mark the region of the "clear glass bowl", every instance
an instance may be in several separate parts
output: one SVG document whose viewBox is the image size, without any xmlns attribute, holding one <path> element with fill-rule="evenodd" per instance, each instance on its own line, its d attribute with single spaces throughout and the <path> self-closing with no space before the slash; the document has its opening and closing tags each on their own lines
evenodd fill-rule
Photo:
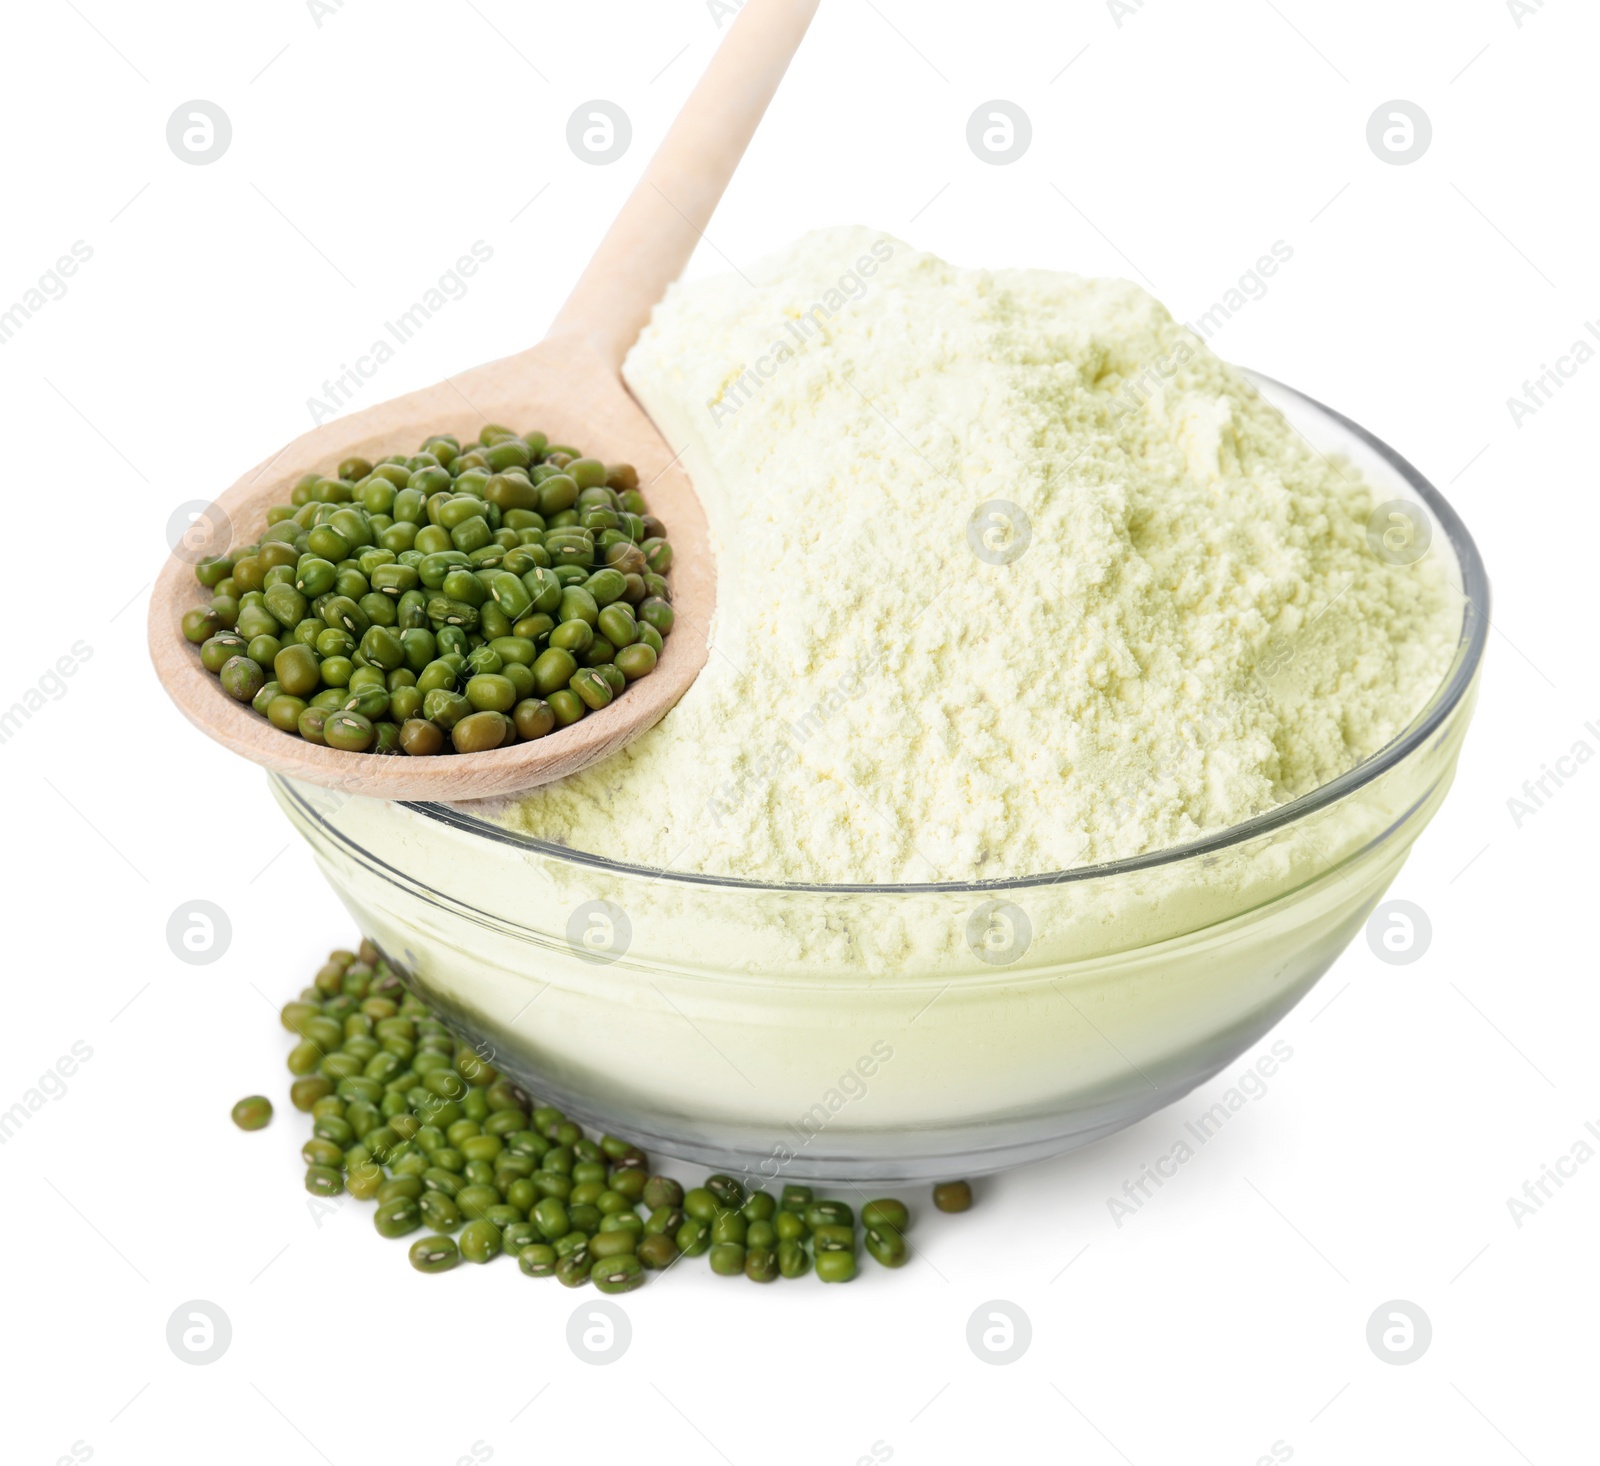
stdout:
<svg viewBox="0 0 1600 1466">
<path fill-rule="evenodd" d="M 1487 631 L 1488 582 L 1475 546 L 1447 502 L 1404 459 L 1345 418 L 1266 378 L 1260 388 L 1320 450 L 1352 460 L 1378 491 L 1422 505 L 1432 522 L 1431 554 L 1450 554 L 1464 613 L 1455 661 L 1435 696 L 1395 742 L 1334 782 L 1219 835 L 1159 854 L 1045 876 L 977 884 L 780 886 L 630 867 L 507 832 L 464 807 L 372 801 L 273 776 L 276 796 L 360 926 L 424 997 L 524 1087 L 581 1120 L 674 1156 L 755 1179 L 929 1180 L 986 1173 L 1090 1143 L 1175 1101 L 1251 1047 L 1309 990 L 1361 926 L 1446 794 L 1471 714 Z"/>
</svg>

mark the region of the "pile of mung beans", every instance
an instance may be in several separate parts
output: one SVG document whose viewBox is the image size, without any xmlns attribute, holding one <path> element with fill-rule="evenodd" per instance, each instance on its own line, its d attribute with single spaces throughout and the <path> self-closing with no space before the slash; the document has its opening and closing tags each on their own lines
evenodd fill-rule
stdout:
<svg viewBox="0 0 1600 1466">
<path fill-rule="evenodd" d="M 525 1275 L 627 1293 L 685 1257 L 706 1256 L 712 1273 L 764 1282 L 816 1273 L 823 1282 L 847 1282 L 857 1275 L 858 1246 L 886 1268 L 907 1262 L 908 1208 L 892 1197 L 866 1202 L 858 1218 L 848 1202 L 819 1198 L 810 1186 L 784 1185 L 779 1198 L 720 1173 L 687 1190 L 676 1179 L 652 1173 L 644 1150 L 611 1135 L 592 1140 L 560 1110 L 530 1099 L 472 1048 L 462 1044 L 402 982 L 370 942 L 356 951 L 334 950 L 309 987 L 282 1009 L 281 1022 L 298 1040 L 288 1057 L 293 1105 L 312 1116 L 313 1133 L 302 1149 L 306 1190 L 317 1196 L 349 1195 L 375 1201 L 374 1227 L 387 1238 L 427 1231 L 409 1246 L 410 1265 L 427 1274 L 511 1255 Z M 252 1095 L 235 1105 L 232 1119 L 244 1130 L 260 1129 L 272 1119 L 270 1100 Z M 964 1211 L 972 1202 L 967 1182 L 934 1187 L 934 1204 L 944 1211 Z"/>
<path fill-rule="evenodd" d="M 421 755 L 481 752 L 544 736 L 610 704 L 631 683 L 653 672 L 674 619 L 666 577 L 673 555 L 664 524 L 649 514 L 632 465 L 605 463 L 533 433 L 489 425 L 468 445 L 447 434 L 430 437 L 417 453 L 382 460 L 346 459 L 331 477 L 308 473 L 292 492 L 292 503 L 273 507 L 259 542 L 201 560 L 194 569 L 212 600 L 184 615 L 181 630 L 230 697 L 248 703 L 282 731 L 343 751 Z"/>
</svg>

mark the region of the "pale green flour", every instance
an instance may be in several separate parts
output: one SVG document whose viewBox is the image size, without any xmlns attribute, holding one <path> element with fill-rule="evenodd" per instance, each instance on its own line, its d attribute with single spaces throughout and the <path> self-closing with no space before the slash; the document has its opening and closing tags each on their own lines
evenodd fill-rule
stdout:
<svg viewBox="0 0 1600 1466">
<path fill-rule="evenodd" d="M 1449 667 L 1461 619 L 1443 545 L 1412 566 L 1388 564 L 1367 541 L 1375 495 L 1350 466 L 1325 460 L 1240 376 L 1133 284 L 1040 271 L 964 270 L 865 229 L 813 233 L 754 272 L 686 283 L 671 291 L 626 361 L 625 378 L 684 461 L 708 512 L 718 567 L 718 608 L 709 665 L 662 723 L 600 766 L 503 807 L 496 817 L 526 833 L 627 862 L 779 882 L 955 881 L 1047 872 L 1180 845 L 1310 790 L 1376 752 L 1417 714 Z"/>
</svg>

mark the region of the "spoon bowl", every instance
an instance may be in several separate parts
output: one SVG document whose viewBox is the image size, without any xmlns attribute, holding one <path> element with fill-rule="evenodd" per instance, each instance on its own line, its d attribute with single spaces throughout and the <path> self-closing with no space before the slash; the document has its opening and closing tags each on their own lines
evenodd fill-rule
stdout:
<svg viewBox="0 0 1600 1466">
<path fill-rule="evenodd" d="M 149 649 L 159 680 L 184 716 L 216 741 L 274 772 L 357 795 L 403 801 L 459 801 L 507 795 L 556 780 L 610 755 L 658 721 L 683 694 L 705 663 L 715 599 L 715 573 L 704 513 L 677 455 L 622 384 L 619 365 L 658 300 L 686 264 L 807 28 L 819 0 L 748 0 L 543 341 L 527 350 L 313 429 L 240 479 L 201 515 L 157 576 L 148 617 Z M 293 487 L 306 472 L 326 473 L 343 459 L 414 451 L 430 434 L 450 432 L 469 442 L 491 421 L 539 432 L 607 461 L 632 463 L 654 514 L 666 525 L 675 551 L 668 583 L 676 622 L 655 668 L 604 708 L 544 737 L 481 753 L 383 757 L 319 746 L 279 729 L 228 695 L 181 633 L 183 614 L 206 600 L 192 570 L 197 560 L 255 540 L 266 527 L 269 508 L 289 502 Z"/>
<path fill-rule="evenodd" d="M 707 633 L 715 601 L 715 575 L 703 510 L 673 452 L 622 384 L 613 366 L 584 335 L 563 332 L 516 356 L 497 361 L 310 431 L 239 480 L 197 522 L 198 540 L 170 558 L 156 583 L 150 610 L 150 652 L 164 687 L 188 719 L 224 746 L 278 773 L 362 795 L 387 799 L 448 801 L 506 795 L 560 778 L 612 753 L 660 719 L 683 694 L 707 660 Z M 393 452 L 411 452 L 432 433 L 452 432 L 467 443 L 490 421 L 546 432 L 551 442 L 572 442 L 610 462 L 632 462 L 655 515 L 668 526 L 675 553 L 669 584 L 676 620 L 655 669 L 605 708 L 545 737 L 482 753 L 381 757 L 320 746 L 278 729 L 249 706 L 231 699 L 181 633 L 182 616 L 206 597 L 192 572 L 193 561 L 237 543 L 252 543 L 266 527 L 269 508 L 286 502 L 303 473 L 324 472 L 351 455 L 376 461 Z"/>
</svg>

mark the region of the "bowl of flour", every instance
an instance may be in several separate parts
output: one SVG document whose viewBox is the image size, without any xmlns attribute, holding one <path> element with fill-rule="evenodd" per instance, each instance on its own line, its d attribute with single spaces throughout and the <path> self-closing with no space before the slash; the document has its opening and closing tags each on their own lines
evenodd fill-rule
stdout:
<svg viewBox="0 0 1600 1466">
<path fill-rule="evenodd" d="M 1475 695 L 1489 593 L 1476 548 L 1445 500 L 1394 452 L 1320 404 L 1224 363 L 1137 286 L 1046 271 L 962 269 L 869 229 L 811 234 L 750 274 L 676 286 L 624 363 L 625 380 L 683 459 L 707 511 L 719 582 L 709 665 L 663 721 L 603 764 L 512 801 L 450 808 L 341 800 L 280 780 L 279 797 L 366 930 L 439 1006 L 495 1045 L 501 1065 L 575 1114 L 705 1162 L 782 1176 L 938 1176 L 991 1169 L 1082 1144 L 1179 1097 L 1263 1035 L 1324 971 L 1371 910 L 1447 789 Z"/>
</svg>

